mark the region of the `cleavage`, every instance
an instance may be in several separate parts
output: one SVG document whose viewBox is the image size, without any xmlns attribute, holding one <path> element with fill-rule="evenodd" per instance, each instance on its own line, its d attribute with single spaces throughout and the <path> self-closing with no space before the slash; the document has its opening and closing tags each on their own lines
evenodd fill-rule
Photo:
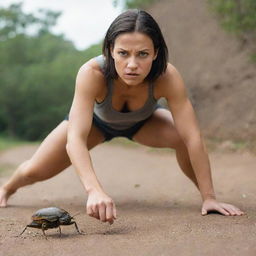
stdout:
<svg viewBox="0 0 256 256">
<path fill-rule="evenodd" d="M 135 96 L 123 96 L 125 95 L 113 96 L 112 94 L 112 99 L 111 103 L 112 105 L 112 109 L 119 112 L 126 113 L 136 111 L 144 107 L 148 99 L 148 93 L 142 94 L 140 92 L 140 95 L 133 97 Z"/>
</svg>

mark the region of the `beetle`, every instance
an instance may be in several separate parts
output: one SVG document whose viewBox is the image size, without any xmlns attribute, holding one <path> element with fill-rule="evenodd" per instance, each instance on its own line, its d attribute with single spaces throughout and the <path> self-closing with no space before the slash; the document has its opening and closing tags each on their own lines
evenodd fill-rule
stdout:
<svg viewBox="0 0 256 256">
<path fill-rule="evenodd" d="M 47 207 L 49 208 L 44 208 L 40 209 L 33 214 L 32 217 L 32 222 L 26 226 L 23 230 L 19 235 L 20 236 L 23 234 L 28 227 L 41 229 L 45 237 L 46 238 L 45 230 L 53 228 L 59 228 L 60 235 L 61 237 L 61 230 L 60 225 L 70 225 L 74 224 L 76 229 L 79 234 L 83 234 L 79 231 L 77 224 L 73 219 L 74 216 L 72 216 L 66 211 L 57 207 Z"/>
</svg>

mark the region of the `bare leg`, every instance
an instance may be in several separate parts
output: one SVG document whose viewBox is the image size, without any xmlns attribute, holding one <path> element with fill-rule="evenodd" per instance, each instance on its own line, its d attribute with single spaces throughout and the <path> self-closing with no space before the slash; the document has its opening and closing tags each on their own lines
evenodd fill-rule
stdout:
<svg viewBox="0 0 256 256">
<path fill-rule="evenodd" d="M 198 189 L 199 189 L 196 177 L 190 161 L 187 149 L 183 142 L 181 145 L 176 148 L 176 156 L 178 163 L 181 168 L 183 172 L 195 185 Z"/>
<path fill-rule="evenodd" d="M 41 144 L 31 159 L 24 162 L 19 166 L 12 176 L 0 189 L 0 207 L 6 207 L 8 198 L 21 187 L 34 183 L 38 181 L 42 181 L 50 178 L 56 175 L 71 165 L 69 157 L 66 151 L 68 121 L 63 121 L 49 134 Z M 90 149 L 98 144 L 103 142 L 104 138 L 100 131 L 95 127 L 93 125 L 88 138 L 88 148 Z"/>
<path fill-rule="evenodd" d="M 136 142 L 144 145 L 152 147 L 165 148 L 172 148 L 176 150 L 176 155 L 178 163 L 181 169 L 186 176 L 198 187 L 198 186 L 194 171 L 191 164 L 186 146 L 185 146 L 173 124 L 173 120 L 170 111 L 163 109 L 158 109 L 148 121 L 138 132 L 133 138 Z"/>
</svg>

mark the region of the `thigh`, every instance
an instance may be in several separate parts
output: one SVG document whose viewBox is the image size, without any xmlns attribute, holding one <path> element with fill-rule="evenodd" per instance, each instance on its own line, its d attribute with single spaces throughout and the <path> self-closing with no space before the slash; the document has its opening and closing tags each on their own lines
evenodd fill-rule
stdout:
<svg viewBox="0 0 256 256">
<path fill-rule="evenodd" d="M 40 178 L 46 179 L 51 177 L 57 174 L 71 165 L 69 157 L 66 150 L 67 137 L 68 121 L 65 120 L 60 123 L 44 140 L 39 147 L 29 162 L 31 163 L 32 169 Z M 100 143 L 104 141 L 104 138 L 100 131 L 93 125 L 88 138 L 88 148 L 90 149 Z"/>
<path fill-rule="evenodd" d="M 174 124 L 171 112 L 168 109 L 158 108 L 144 125 L 140 129 L 134 136 L 133 140 L 141 144 L 152 147 L 167 148 L 175 148 L 181 140 L 179 135 L 174 125 Z"/>
</svg>

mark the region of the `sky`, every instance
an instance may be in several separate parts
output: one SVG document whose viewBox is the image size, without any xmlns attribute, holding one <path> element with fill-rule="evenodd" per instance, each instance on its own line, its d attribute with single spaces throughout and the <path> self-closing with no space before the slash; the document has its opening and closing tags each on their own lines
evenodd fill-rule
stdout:
<svg viewBox="0 0 256 256">
<path fill-rule="evenodd" d="M 104 37 L 107 29 L 111 23 L 122 11 L 121 6 L 115 7 L 113 5 L 113 0 L 0 0 L 0 7 L 8 7 L 10 4 L 22 2 L 23 4 L 23 11 L 27 13 L 36 13 L 37 10 L 41 8 L 46 8 L 55 11 L 61 11 L 62 15 L 59 17 L 57 25 L 52 30 L 56 34 L 63 33 L 67 39 L 73 41 L 77 49 L 83 50 L 93 44 L 101 41 Z"/>
</svg>

